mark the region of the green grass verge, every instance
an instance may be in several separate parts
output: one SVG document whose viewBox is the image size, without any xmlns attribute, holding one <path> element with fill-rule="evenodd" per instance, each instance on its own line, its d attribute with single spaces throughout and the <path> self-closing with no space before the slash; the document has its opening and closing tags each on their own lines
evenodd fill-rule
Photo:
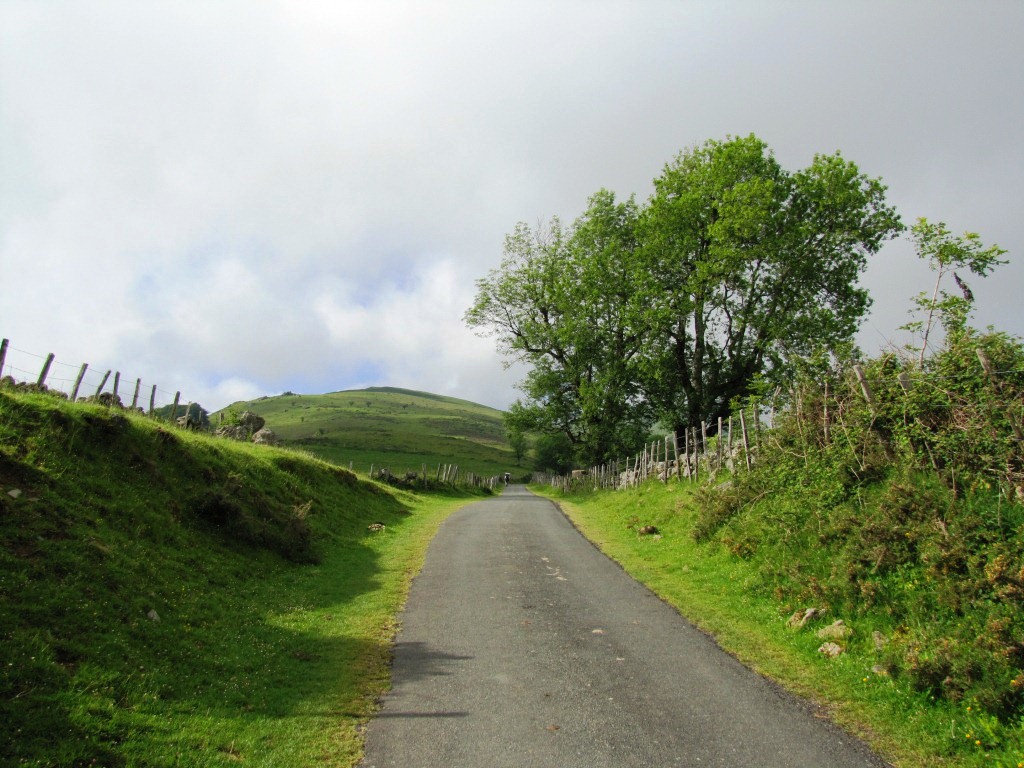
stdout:
<svg viewBox="0 0 1024 768">
<path fill-rule="evenodd" d="M 896 766 L 993 766 L 1012 768 L 1024 765 L 1024 727 L 1014 735 L 965 701 L 957 704 L 937 700 L 873 669 L 879 660 L 871 637 L 876 623 L 883 628 L 889 622 L 882 612 L 854 617 L 831 616 L 807 629 L 793 630 L 785 625 L 792 609 L 760 591 L 761 577 L 755 564 L 734 556 L 717 541 L 697 543 L 692 535 L 696 516 L 691 484 L 653 482 L 642 487 L 612 492 L 580 492 L 563 495 L 543 486 L 533 489 L 557 501 L 579 530 L 628 572 L 716 639 L 721 646 L 753 669 L 826 708 L 832 719 L 869 743 Z M 845 618 L 855 631 L 845 654 L 830 660 L 817 651 L 822 642 L 814 631 L 837 618 Z M 658 535 L 640 535 L 639 528 L 650 525 L 657 527 Z"/>
<path fill-rule="evenodd" d="M 93 406 L 71 405 L 46 396 L 0 393 L 0 765 L 207 766 L 352 766 L 362 754 L 360 729 L 387 685 L 395 618 L 436 528 L 453 509 L 480 497 L 465 492 L 425 495 L 397 492 L 297 452 L 239 444 L 162 428 L 147 420 Z"/>
</svg>

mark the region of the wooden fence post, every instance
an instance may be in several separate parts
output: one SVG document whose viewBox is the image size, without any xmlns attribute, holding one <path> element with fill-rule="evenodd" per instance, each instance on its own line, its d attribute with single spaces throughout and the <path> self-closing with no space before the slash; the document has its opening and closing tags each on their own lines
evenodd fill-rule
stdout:
<svg viewBox="0 0 1024 768">
<path fill-rule="evenodd" d="M 46 359 L 37 381 L 37 386 L 41 388 L 45 387 L 45 381 L 48 375 L 49 370 L 55 357 L 54 353 L 49 353 Z"/>
<path fill-rule="evenodd" d="M 95 396 L 98 397 L 101 393 L 112 371 L 108 370 L 103 377 L 96 391 Z"/>
<path fill-rule="evenodd" d="M 3 369 L 5 364 L 6 355 L 9 342 L 5 337 L 0 343 L 0 376 L 2 376 Z"/>
<path fill-rule="evenodd" d="M 680 460 L 678 438 L 677 432 L 674 430 L 672 434 L 673 448 L 673 452 L 675 463 L 676 477 L 677 481 L 681 479 L 681 466 L 682 462 Z"/>
<path fill-rule="evenodd" d="M 761 430 L 760 407 L 760 403 L 756 400 L 752 400 L 752 415 L 754 422 L 754 427 L 755 439 L 754 437 L 755 446 L 759 446 L 761 442 Z"/>
<path fill-rule="evenodd" d="M 744 450 L 745 465 L 748 472 L 752 470 L 752 462 L 751 458 L 747 427 L 745 422 L 744 409 L 741 409 L 739 413 L 740 417 L 741 431 Z"/>
<path fill-rule="evenodd" d="M 721 471 L 723 468 L 723 452 L 724 444 L 723 423 L 723 419 L 720 415 L 717 420 L 717 471 Z"/>
<path fill-rule="evenodd" d="M 700 470 L 699 467 L 699 446 L 698 444 L 696 428 L 692 428 L 693 435 L 694 457 L 693 473 L 692 477 L 695 482 L 699 481 Z"/>
<path fill-rule="evenodd" d="M 154 384 L 152 387 L 149 408 L 149 416 L 153 418 L 155 411 L 155 397 L 157 390 L 157 386 Z"/>
<path fill-rule="evenodd" d="M 131 407 L 134 410 L 137 406 L 139 395 L 140 394 L 141 378 L 138 378 L 134 390 L 134 394 Z"/>
<path fill-rule="evenodd" d="M 710 475 L 711 474 L 710 461 L 708 454 L 708 449 L 707 426 L 706 422 L 702 418 L 701 425 L 701 437 L 702 435 L 701 453 L 706 463 Z"/>
<path fill-rule="evenodd" d="M 731 473 L 735 471 L 735 464 L 733 456 L 733 419 L 731 414 L 728 419 L 727 428 L 728 426 L 727 445 L 727 452 L 726 463 Z"/>
<path fill-rule="evenodd" d="M 862 366 L 858 364 L 853 366 L 853 369 L 857 378 L 863 394 L 869 406 L 872 416 L 877 416 L 877 408 L 876 401 Z"/>
<path fill-rule="evenodd" d="M 69 400 L 72 402 L 76 401 L 81 384 L 88 367 L 88 363 L 83 363 L 75 380 Z"/>
<path fill-rule="evenodd" d="M 180 390 L 175 395 L 170 414 L 169 421 L 172 425 L 176 423 L 176 413 L 180 398 Z"/>
</svg>

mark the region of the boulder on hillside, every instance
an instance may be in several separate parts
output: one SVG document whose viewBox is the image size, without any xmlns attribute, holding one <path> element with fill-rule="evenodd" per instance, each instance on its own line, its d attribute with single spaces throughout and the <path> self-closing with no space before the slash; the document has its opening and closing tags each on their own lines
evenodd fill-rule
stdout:
<svg viewBox="0 0 1024 768">
<path fill-rule="evenodd" d="M 830 625 L 822 628 L 815 634 L 818 638 L 824 640 L 842 640 L 850 637 L 853 633 L 853 629 L 847 625 L 842 619 L 838 619 Z"/>
<path fill-rule="evenodd" d="M 87 402 L 96 403 L 109 407 L 115 407 L 122 408 L 124 407 L 119 395 L 117 395 L 112 392 L 102 392 L 97 395 L 89 396 L 86 400 Z"/>
<path fill-rule="evenodd" d="M 835 658 L 844 653 L 844 648 L 833 642 L 827 642 L 818 647 L 818 652 L 829 658 Z"/>
<path fill-rule="evenodd" d="M 248 430 L 240 425 L 225 425 L 218 428 L 214 433 L 214 436 L 241 441 L 246 441 L 249 435 Z"/>
<path fill-rule="evenodd" d="M 239 418 L 239 425 L 248 430 L 249 434 L 253 435 L 261 430 L 266 424 L 265 419 L 250 411 L 244 411 Z"/>
<path fill-rule="evenodd" d="M 265 427 L 258 430 L 252 437 L 252 442 L 257 444 L 272 445 L 276 445 L 280 442 L 275 433 L 270 429 Z"/>
<path fill-rule="evenodd" d="M 825 610 L 817 608 L 811 607 L 806 609 L 797 611 L 791 616 L 787 622 L 788 627 L 794 629 L 798 629 L 802 628 L 810 621 L 824 614 Z"/>
</svg>

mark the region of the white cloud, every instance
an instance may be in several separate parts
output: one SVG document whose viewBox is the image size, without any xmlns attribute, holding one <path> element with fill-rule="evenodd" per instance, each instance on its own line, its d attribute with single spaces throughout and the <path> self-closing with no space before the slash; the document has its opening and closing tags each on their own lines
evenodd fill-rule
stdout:
<svg viewBox="0 0 1024 768">
<path fill-rule="evenodd" d="M 0 5 L 0 333 L 26 349 L 133 371 L 214 407 L 239 393 L 332 390 L 370 384 L 405 385 L 505 406 L 515 395 L 490 341 L 477 338 L 460 324 L 476 280 L 499 262 L 503 235 L 517 222 L 558 215 L 571 220 L 600 186 L 646 199 L 652 179 L 677 151 L 706 139 L 756 132 L 792 170 L 836 149 L 885 182 L 908 223 L 922 214 L 1008 247 L 1015 262 L 978 287 L 979 319 L 1024 334 L 1024 313 L 1016 295 L 1024 277 L 1019 201 L 1024 197 L 1024 149 L 1016 134 L 1024 113 L 1017 91 L 1024 76 L 1024 5 L 1008 2 L 803 3 L 467 2 L 44 3 L 8 0 Z M 866 275 L 877 302 L 862 343 L 892 336 L 926 275 L 905 244 L 888 246 Z"/>
</svg>

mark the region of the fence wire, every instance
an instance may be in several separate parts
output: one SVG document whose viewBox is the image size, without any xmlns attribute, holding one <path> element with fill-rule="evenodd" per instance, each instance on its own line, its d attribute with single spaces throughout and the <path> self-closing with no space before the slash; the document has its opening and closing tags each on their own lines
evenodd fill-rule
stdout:
<svg viewBox="0 0 1024 768">
<path fill-rule="evenodd" d="M 164 390 L 157 386 L 154 394 L 154 383 L 141 376 L 130 375 L 125 372 L 103 366 L 88 365 L 79 385 L 77 395 L 79 400 L 105 392 L 113 393 L 116 382 L 118 396 L 124 405 L 131 406 L 138 385 L 138 397 L 137 406 L 149 410 L 151 395 L 155 410 L 174 403 L 176 392 Z M 17 384 L 36 384 L 42 374 L 49 355 L 41 354 L 13 346 L 5 339 L 6 347 L 0 370 L 0 378 L 10 377 Z M 43 383 L 48 390 L 61 392 L 70 398 L 84 363 L 72 363 L 53 357 Z"/>
</svg>

